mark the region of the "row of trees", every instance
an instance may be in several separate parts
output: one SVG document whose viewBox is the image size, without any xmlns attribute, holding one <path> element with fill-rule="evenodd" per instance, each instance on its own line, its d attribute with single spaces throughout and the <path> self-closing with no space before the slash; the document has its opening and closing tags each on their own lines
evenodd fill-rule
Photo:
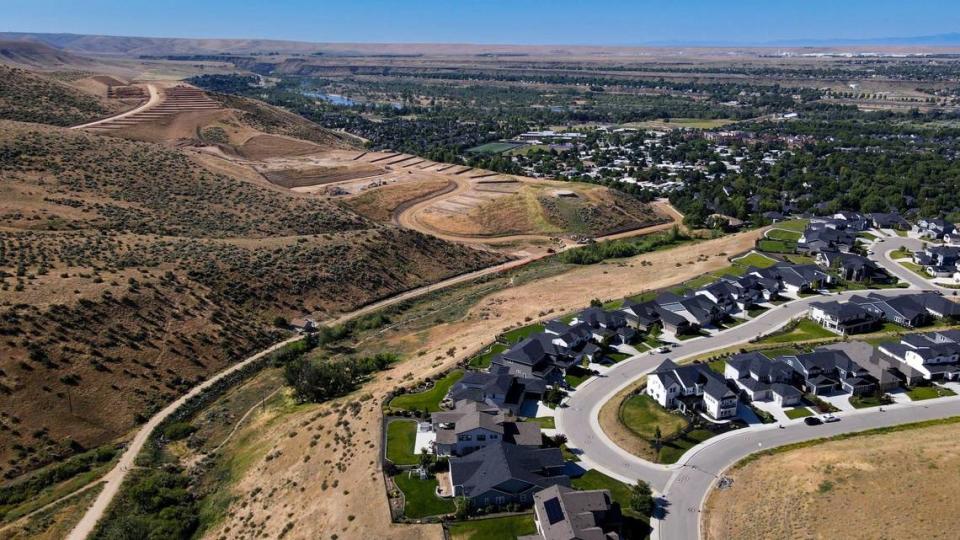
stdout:
<svg viewBox="0 0 960 540">
<path fill-rule="evenodd" d="M 347 394 L 354 390 L 371 374 L 384 369 L 398 360 L 397 355 L 381 353 L 373 356 L 356 359 L 323 360 L 298 357 L 287 363 L 284 372 L 285 380 L 294 390 L 296 399 L 301 402 L 320 402 Z"/>
</svg>

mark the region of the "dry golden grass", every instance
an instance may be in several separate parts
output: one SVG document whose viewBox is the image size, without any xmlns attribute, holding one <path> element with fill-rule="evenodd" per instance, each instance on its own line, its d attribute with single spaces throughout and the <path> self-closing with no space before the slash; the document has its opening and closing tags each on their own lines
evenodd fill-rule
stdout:
<svg viewBox="0 0 960 540">
<path fill-rule="evenodd" d="M 906 538 L 941 539 L 956 538 L 956 488 L 960 483 L 960 454 L 957 450 L 957 441 L 960 437 L 960 424 L 948 424 L 889 434 L 871 435 L 826 443 L 763 457 L 729 474 L 735 481 L 730 489 L 712 492 L 706 506 L 703 531 L 707 539 L 895 539 Z"/>
<path fill-rule="evenodd" d="M 450 181 L 442 177 L 426 176 L 421 180 L 406 182 L 400 182 L 369 190 L 346 200 L 345 204 L 361 215 L 382 222 L 390 221 L 395 210 L 405 203 L 414 201 L 445 189 L 450 185 Z"/>
</svg>

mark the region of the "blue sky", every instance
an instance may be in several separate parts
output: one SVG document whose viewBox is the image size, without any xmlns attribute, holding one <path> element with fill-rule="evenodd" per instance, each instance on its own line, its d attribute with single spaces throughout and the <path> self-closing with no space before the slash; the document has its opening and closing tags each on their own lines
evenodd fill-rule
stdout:
<svg viewBox="0 0 960 540">
<path fill-rule="evenodd" d="M 254 1 L 244 0 L 0 0 L 0 30 L 175 37 L 268 38 L 323 42 L 402 42 L 560 44 L 731 43 L 758 43 L 788 40 L 854 39 L 942 34 L 960 31 L 960 3 L 956 0 L 659 0 L 596 0 L 586 1 L 564 0 L 343 0 L 339 2 L 295 0 Z"/>
</svg>

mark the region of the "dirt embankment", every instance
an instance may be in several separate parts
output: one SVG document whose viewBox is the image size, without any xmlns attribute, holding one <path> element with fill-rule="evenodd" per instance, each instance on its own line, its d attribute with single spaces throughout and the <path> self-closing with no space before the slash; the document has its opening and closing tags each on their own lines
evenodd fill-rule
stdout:
<svg viewBox="0 0 960 540">
<path fill-rule="evenodd" d="M 956 423 L 880 435 L 871 435 L 826 443 L 764 457 L 728 474 L 734 480 L 731 488 L 711 493 L 705 511 L 703 533 L 707 540 L 803 538 L 807 539 L 956 538 L 956 488 L 960 483 L 960 454 L 956 449 L 960 426 Z"/>
</svg>

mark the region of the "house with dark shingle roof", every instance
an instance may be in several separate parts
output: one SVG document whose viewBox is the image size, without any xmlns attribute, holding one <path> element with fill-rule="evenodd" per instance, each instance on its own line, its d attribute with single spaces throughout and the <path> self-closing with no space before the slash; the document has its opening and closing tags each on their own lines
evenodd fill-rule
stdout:
<svg viewBox="0 0 960 540">
<path fill-rule="evenodd" d="M 834 270 L 841 279 L 854 282 L 877 283 L 890 283 L 894 281 L 893 277 L 873 261 L 863 256 L 851 253 L 833 252 L 828 251 L 819 253 L 816 258 L 817 264 L 826 269 Z"/>
<path fill-rule="evenodd" d="M 736 417 L 738 400 L 737 395 L 727 384 L 726 380 L 703 364 L 691 364 L 679 366 L 668 359 L 648 375 L 646 393 L 664 408 L 680 410 L 687 413 L 691 413 L 696 410 L 702 410 L 716 420 Z"/>
<path fill-rule="evenodd" d="M 876 387 L 876 381 L 867 370 L 855 362 L 844 352 L 840 350 L 818 349 L 813 352 L 780 357 L 779 359 L 791 366 L 801 376 L 807 391 L 816 395 L 827 394 L 840 390 L 856 395 L 861 395 L 872 393 Z"/>
<path fill-rule="evenodd" d="M 794 379 L 795 373 L 791 366 L 779 359 L 774 360 L 759 352 L 749 352 L 732 356 L 726 360 L 724 376 L 734 381 L 744 394 L 748 396 L 752 401 L 763 401 L 772 400 L 782 406 L 791 406 L 799 402 L 801 395 L 796 389 L 790 390 L 782 386 L 790 386 Z"/>
<path fill-rule="evenodd" d="M 941 239 L 946 235 L 954 232 L 956 228 L 954 224 L 940 218 L 928 218 L 918 220 L 913 229 L 918 235 L 924 238 Z"/>
<path fill-rule="evenodd" d="M 881 352 L 920 373 L 924 379 L 931 380 L 960 380 L 960 334 L 953 331 L 942 331 L 922 334 L 911 334 L 902 336 L 900 343 L 882 343 L 877 347 Z"/>
<path fill-rule="evenodd" d="M 825 328 L 843 335 L 865 332 L 875 329 L 881 321 L 881 316 L 877 313 L 854 303 L 848 302 L 827 301 L 829 302 L 815 302 L 810 304 L 810 318 Z"/>
<path fill-rule="evenodd" d="M 534 496 L 534 515 L 538 534 L 519 537 L 518 540 L 619 540 L 623 516 L 619 504 L 614 501 L 609 491 L 604 489 L 600 490 L 578 491 L 562 485 L 556 485 L 537 492 Z"/>
<path fill-rule="evenodd" d="M 872 293 L 865 297 L 857 295 L 851 296 L 848 301 L 878 316 L 882 319 L 907 327 L 916 327 L 927 323 L 931 317 L 922 305 L 916 302 L 912 296 L 900 296 L 888 297 Z"/>
<path fill-rule="evenodd" d="M 491 362 L 491 373 L 501 374 L 505 373 L 521 377 L 542 379 L 549 384 L 560 384 L 563 380 L 565 370 L 577 362 L 573 352 L 559 346 L 553 342 L 555 334 L 539 333 L 526 338 L 494 358 Z"/>
<path fill-rule="evenodd" d="M 496 507 L 501 508 L 509 504 L 532 505 L 535 492 L 556 485 L 570 486 L 570 478 L 564 473 L 565 462 L 560 448 L 531 448 L 501 443 L 489 445 L 466 456 L 449 458 L 449 475 L 445 478 L 450 484 L 443 489 L 447 493 L 468 498 L 473 508 Z"/>
<path fill-rule="evenodd" d="M 519 377 L 505 373 L 492 373 L 467 371 L 461 379 L 452 385 L 443 401 L 445 406 L 450 407 L 462 401 L 472 401 L 485 404 L 516 414 L 526 399 L 540 399 L 547 388 L 544 381 L 540 379 Z"/>
<path fill-rule="evenodd" d="M 514 417 L 505 415 L 499 408 L 485 406 L 477 402 L 462 402 L 452 411 L 439 412 L 431 414 L 431 424 L 436 434 L 435 441 L 435 451 L 437 455 L 447 456 L 451 455 L 462 456 L 481 449 L 491 444 L 505 443 L 536 448 L 542 445 L 542 437 L 539 424 L 532 422 L 517 422 Z"/>
</svg>

